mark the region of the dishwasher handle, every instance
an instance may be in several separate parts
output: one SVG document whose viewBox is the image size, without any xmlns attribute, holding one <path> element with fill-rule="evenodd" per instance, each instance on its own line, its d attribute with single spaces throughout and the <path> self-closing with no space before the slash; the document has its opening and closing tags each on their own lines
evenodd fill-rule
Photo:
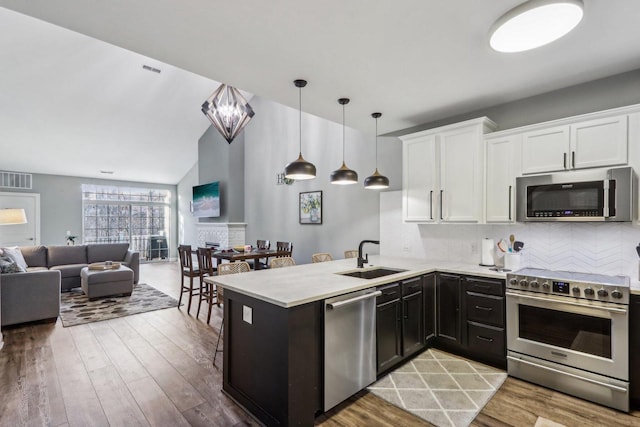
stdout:
<svg viewBox="0 0 640 427">
<path fill-rule="evenodd" d="M 331 309 L 337 309 L 341 307 L 367 299 L 378 296 L 382 295 L 382 291 L 377 291 L 370 293 L 351 298 L 349 299 L 327 304 L 327 307 Z"/>
</svg>

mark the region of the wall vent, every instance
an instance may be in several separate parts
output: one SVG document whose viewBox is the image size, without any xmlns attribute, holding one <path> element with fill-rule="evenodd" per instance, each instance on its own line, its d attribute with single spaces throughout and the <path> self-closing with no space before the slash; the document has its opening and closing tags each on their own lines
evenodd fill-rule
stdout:
<svg viewBox="0 0 640 427">
<path fill-rule="evenodd" d="M 21 189 L 32 189 L 32 174 L 12 172 L 0 171 L 0 188 Z"/>
</svg>

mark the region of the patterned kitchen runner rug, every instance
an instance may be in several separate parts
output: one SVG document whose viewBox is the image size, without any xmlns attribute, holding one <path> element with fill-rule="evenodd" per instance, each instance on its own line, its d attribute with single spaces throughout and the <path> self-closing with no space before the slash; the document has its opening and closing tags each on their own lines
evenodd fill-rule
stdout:
<svg viewBox="0 0 640 427">
<path fill-rule="evenodd" d="M 506 372 L 477 362 L 471 361 L 434 349 L 429 349 L 371 385 L 368 390 L 379 397 L 418 416 L 439 427 L 467 427 L 501 386 L 508 376 Z"/>
<path fill-rule="evenodd" d="M 149 285 L 143 283 L 134 284 L 132 296 L 118 297 L 105 297 L 91 302 L 80 288 L 75 288 L 68 292 L 61 293 L 61 301 L 60 316 L 64 327 L 72 326 L 99 321 L 167 308 L 175 307 L 179 304 L 175 299 Z"/>
</svg>

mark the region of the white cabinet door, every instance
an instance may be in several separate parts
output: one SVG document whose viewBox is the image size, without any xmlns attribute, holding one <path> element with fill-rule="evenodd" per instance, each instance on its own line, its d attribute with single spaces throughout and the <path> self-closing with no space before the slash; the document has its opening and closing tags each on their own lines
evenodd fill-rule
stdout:
<svg viewBox="0 0 640 427">
<path fill-rule="evenodd" d="M 440 134 L 440 204 L 439 219 L 444 222 L 480 222 L 481 218 L 482 170 L 482 135 L 478 125 L 444 132 Z"/>
<path fill-rule="evenodd" d="M 433 134 L 423 137 L 414 139 L 403 142 L 403 217 L 405 221 L 414 222 L 433 222 L 436 214 L 435 199 L 438 186 L 437 179 L 437 165 L 436 138 Z"/>
<path fill-rule="evenodd" d="M 566 170 L 569 166 L 569 141 L 570 130 L 569 126 L 559 126 L 551 128 L 523 133 L 522 138 L 522 174 L 528 174 L 548 172 Z"/>
<path fill-rule="evenodd" d="M 627 116 L 608 117 L 571 125 L 571 163 L 570 167 L 574 169 L 621 165 L 627 164 L 628 159 L 627 146 Z"/>
<path fill-rule="evenodd" d="M 500 222 L 515 222 L 515 178 L 518 170 L 517 145 L 521 136 L 515 135 L 501 138 L 485 140 L 485 147 L 486 162 L 485 171 L 486 176 L 485 187 L 485 217 L 487 223 Z"/>
</svg>

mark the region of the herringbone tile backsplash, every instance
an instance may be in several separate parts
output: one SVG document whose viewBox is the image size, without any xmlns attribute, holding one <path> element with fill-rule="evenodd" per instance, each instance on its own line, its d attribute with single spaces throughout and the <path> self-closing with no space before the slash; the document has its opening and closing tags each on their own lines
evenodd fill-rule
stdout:
<svg viewBox="0 0 640 427">
<path fill-rule="evenodd" d="M 530 267 L 559 270 L 585 272 L 612 275 L 627 275 L 634 281 L 638 280 L 639 258 L 634 248 L 640 243 L 640 226 L 630 223 L 522 223 L 511 225 L 429 225 L 406 224 L 402 222 L 401 191 L 381 193 L 380 232 L 382 254 L 470 263 L 480 263 L 481 240 L 486 237 L 498 241 L 501 237 L 508 241 L 510 234 L 514 234 L 516 239 L 525 243 L 522 253 L 521 267 Z"/>
</svg>

